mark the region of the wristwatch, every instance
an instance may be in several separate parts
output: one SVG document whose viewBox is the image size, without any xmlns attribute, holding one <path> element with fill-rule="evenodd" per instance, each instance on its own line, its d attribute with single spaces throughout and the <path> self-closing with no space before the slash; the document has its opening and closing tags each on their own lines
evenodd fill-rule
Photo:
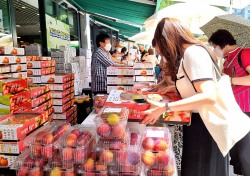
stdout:
<svg viewBox="0 0 250 176">
<path fill-rule="evenodd" d="M 165 105 L 166 109 L 166 112 L 169 112 L 167 113 L 171 112 L 171 111 L 168 105 L 168 101 Z"/>
</svg>

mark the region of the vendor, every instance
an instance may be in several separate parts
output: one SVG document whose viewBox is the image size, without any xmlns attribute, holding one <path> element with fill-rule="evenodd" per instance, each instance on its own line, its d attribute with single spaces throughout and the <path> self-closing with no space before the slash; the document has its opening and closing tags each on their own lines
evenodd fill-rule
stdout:
<svg viewBox="0 0 250 176">
<path fill-rule="evenodd" d="M 109 52 L 111 48 L 110 40 L 110 36 L 107 34 L 102 33 L 98 35 L 97 34 L 96 40 L 97 50 L 93 53 L 92 57 L 91 66 L 91 85 L 92 91 L 95 95 L 98 94 L 107 94 L 107 67 L 114 65 L 118 65 L 112 60 L 112 57 L 110 53 Z"/>
<path fill-rule="evenodd" d="M 141 56 L 141 61 L 146 61 L 142 58 L 144 58 L 144 56 L 147 52 L 144 47 L 143 45 L 139 45 L 139 49 Z"/>
</svg>

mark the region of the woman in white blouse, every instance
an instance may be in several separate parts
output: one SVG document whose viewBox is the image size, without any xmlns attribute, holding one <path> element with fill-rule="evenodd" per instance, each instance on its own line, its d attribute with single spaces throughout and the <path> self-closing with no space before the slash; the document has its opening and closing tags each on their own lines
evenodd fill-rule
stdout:
<svg viewBox="0 0 250 176">
<path fill-rule="evenodd" d="M 151 107 L 146 118 L 141 122 L 145 124 L 151 124 L 155 123 L 159 116 L 168 110 L 174 111 L 189 110 L 193 110 L 192 117 L 192 121 L 190 126 L 183 126 L 183 150 L 181 166 L 181 176 L 229 176 L 229 165 L 228 156 L 224 157 L 203 122 L 199 114 L 196 110 L 201 106 L 215 104 L 216 100 L 216 89 L 213 80 L 214 71 L 213 60 L 216 58 L 213 53 L 207 50 L 202 44 L 198 42 L 189 30 L 181 24 L 178 20 L 170 18 L 164 18 L 158 24 L 154 35 L 153 44 L 157 52 L 167 61 L 165 64 L 165 71 L 167 75 L 176 76 L 176 86 L 169 86 L 166 91 L 176 91 L 176 88 L 183 99 L 179 101 L 168 103 L 157 103 L 149 101 L 151 103 Z"/>
</svg>

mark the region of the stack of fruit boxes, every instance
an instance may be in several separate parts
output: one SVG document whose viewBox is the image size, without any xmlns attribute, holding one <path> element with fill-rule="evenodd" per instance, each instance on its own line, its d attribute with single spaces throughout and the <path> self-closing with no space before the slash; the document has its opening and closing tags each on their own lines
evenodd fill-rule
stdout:
<svg viewBox="0 0 250 176">
<path fill-rule="evenodd" d="M 144 62 L 140 63 L 134 63 L 134 81 L 137 82 L 153 82 L 154 84 L 155 80 L 153 64 L 149 62 Z"/>
<path fill-rule="evenodd" d="M 61 74 L 58 73 L 54 74 L 41 76 L 41 80 L 42 84 L 47 85 L 50 87 L 52 99 L 54 100 L 52 101 L 54 112 L 52 116 L 52 119 L 58 121 L 62 121 L 72 123 L 70 122 L 75 122 L 75 120 L 77 116 L 77 109 L 75 105 L 74 107 L 74 74 Z"/>
<path fill-rule="evenodd" d="M 24 49 L 22 48 L 17 48 L 6 46 L 2 47 L 0 47 L 0 74 L 4 77 L 24 78 L 27 78 L 27 71 L 26 60 L 26 56 L 24 56 Z"/>
</svg>

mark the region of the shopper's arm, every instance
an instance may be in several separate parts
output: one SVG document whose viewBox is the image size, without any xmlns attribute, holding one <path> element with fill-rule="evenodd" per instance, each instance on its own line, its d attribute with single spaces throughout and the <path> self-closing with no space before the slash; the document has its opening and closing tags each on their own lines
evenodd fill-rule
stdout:
<svg viewBox="0 0 250 176">
<path fill-rule="evenodd" d="M 97 60 L 101 62 L 104 66 L 109 67 L 107 66 L 115 65 L 115 61 L 114 63 L 111 59 L 108 58 L 103 54 L 99 52 L 100 53 L 96 53 Z"/>
<path fill-rule="evenodd" d="M 196 95 L 174 102 L 168 103 L 168 107 L 169 107 L 171 111 L 195 110 L 196 110 L 205 105 L 213 105 L 216 101 L 216 92 L 214 82 L 209 80 L 210 81 L 202 81 L 194 82 L 194 86 L 196 89 L 198 93 Z M 166 105 L 165 103 L 157 102 L 153 102 L 149 100 L 147 101 L 151 104 L 151 108 L 149 110 L 145 112 L 148 116 L 140 123 L 146 124 L 152 123 L 150 124 L 152 124 L 156 122 L 159 117 L 162 113 L 166 112 Z"/>
<path fill-rule="evenodd" d="M 249 65 L 246 69 L 246 70 L 248 73 L 248 75 L 247 76 L 239 77 L 232 77 L 231 80 L 232 85 L 237 85 L 246 86 L 250 86 L 250 67 Z"/>
</svg>

